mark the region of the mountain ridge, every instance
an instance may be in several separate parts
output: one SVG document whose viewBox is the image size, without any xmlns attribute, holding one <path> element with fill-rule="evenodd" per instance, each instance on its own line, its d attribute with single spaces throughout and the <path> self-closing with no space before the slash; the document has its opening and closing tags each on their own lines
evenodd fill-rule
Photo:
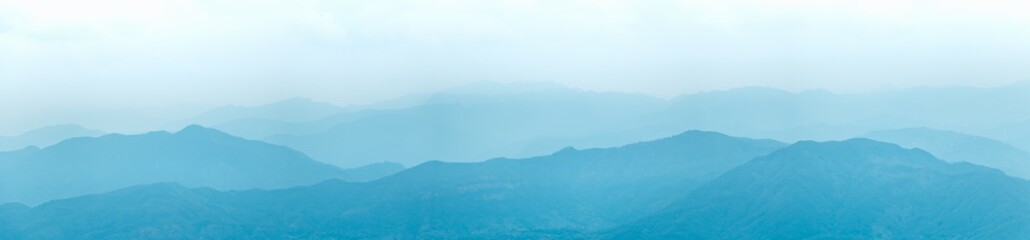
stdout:
<svg viewBox="0 0 1030 240">
<path fill-rule="evenodd" d="M 696 189 L 679 202 L 661 213 L 610 232 L 613 238 L 644 236 L 649 239 L 674 238 L 737 238 L 760 239 L 854 238 L 968 238 L 1015 239 L 1030 232 L 1030 220 L 1019 214 L 1030 213 L 1030 182 L 1005 175 L 999 170 L 963 163 L 947 163 L 920 149 L 906 149 L 894 144 L 865 139 L 852 139 L 844 141 L 819 142 L 809 141 L 799 142 L 770 154 L 753 160 Z M 966 199 L 971 197 L 982 203 L 968 204 Z M 994 223 L 1010 226 L 998 228 Z"/>
<path fill-rule="evenodd" d="M 15 136 L 0 136 L 0 151 L 6 151 L 17 150 L 32 146 L 41 148 L 50 146 L 66 139 L 78 137 L 89 137 L 103 135 L 104 131 L 95 130 L 72 124 L 62 124 L 43 127 L 30 130 Z"/>
<path fill-rule="evenodd" d="M 136 135 L 110 134 L 98 137 L 73 138 L 43 149 L 5 154 L 0 155 L 0 202 L 15 201 L 32 205 L 49 200 L 108 191 L 133 185 L 157 182 L 175 182 L 194 187 L 211 187 L 224 190 L 236 190 L 254 188 L 278 188 L 312 184 L 329 178 L 341 178 L 356 181 L 366 181 L 390 174 L 404 168 L 399 165 L 388 164 L 371 168 L 346 170 L 310 159 L 300 152 L 281 146 L 241 138 L 195 124 L 174 133 L 159 131 Z"/>
<path fill-rule="evenodd" d="M 1009 175 L 1026 179 L 1030 179 L 1030 153 L 1016 147 L 1000 141 L 984 137 L 950 131 L 921 127 L 923 128 L 910 128 L 876 131 L 865 134 L 864 137 L 895 143 L 907 147 L 918 147 L 926 150 L 943 160 L 950 162 L 966 162 L 998 169 Z"/>
<path fill-rule="evenodd" d="M 451 163 L 431 161 L 381 179 L 364 183 L 351 183 L 338 180 L 327 180 L 313 185 L 273 190 L 220 191 L 192 190 L 174 184 L 132 188 L 119 192 L 67 199 L 40 205 L 23 218 L 26 223 L 13 226 L 18 238 L 83 236 L 106 237 L 149 237 L 188 238 L 238 236 L 258 238 L 475 238 L 546 238 L 584 236 L 582 231 L 616 225 L 664 206 L 675 196 L 736 165 L 785 145 L 774 141 L 739 138 L 715 133 L 691 131 L 672 137 L 632 144 L 624 147 L 556 152 L 550 155 L 521 159 L 498 158 L 478 163 Z M 45 226 L 78 225 L 92 216 L 106 216 L 96 224 L 116 231 L 98 232 L 85 228 L 70 228 L 54 232 L 46 231 Z M 153 200 L 172 207 L 149 208 Z M 67 221 L 49 220 L 55 214 L 66 216 Z M 135 218 L 151 219 L 145 222 L 123 222 Z M 610 191 L 625 191 L 625 195 L 611 196 Z M 149 194 L 149 190 L 169 192 Z M 182 196 L 173 195 L 186 191 Z"/>
</svg>

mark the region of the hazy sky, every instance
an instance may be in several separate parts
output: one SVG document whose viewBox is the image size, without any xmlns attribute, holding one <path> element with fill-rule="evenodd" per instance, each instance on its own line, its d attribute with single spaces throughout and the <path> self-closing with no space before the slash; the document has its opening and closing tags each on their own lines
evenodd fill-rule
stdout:
<svg viewBox="0 0 1030 240">
<path fill-rule="evenodd" d="M 584 89 L 639 92 L 668 97 L 681 93 L 753 85 L 795 89 L 821 88 L 849 92 L 922 85 L 998 85 L 1030 79 L 1030 5 L 1025 1 L 930 1 L 882 0 L 842 1 L 572 1 L 552 0 L 530 1 L 345 1 L 216 1 L 212 0 L 92 1 L 0 0 L 0 106 L 6 116 L 19 116 L 59 106 L 140 106 L 186 104 L 257 104 L 300 95 L 341 104 L 361 103 L 480 81 L 553 81 Z"/>
</svg>

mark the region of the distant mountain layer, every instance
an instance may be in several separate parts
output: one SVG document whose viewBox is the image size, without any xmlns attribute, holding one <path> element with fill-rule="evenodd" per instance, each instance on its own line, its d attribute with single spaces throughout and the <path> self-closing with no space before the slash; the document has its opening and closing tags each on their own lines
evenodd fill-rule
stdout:
<svg viewBox="0 0 1030 240">
<path fill-rule="evenodd" d="M 244 119 L 251 119 L 290 122 L 314 121 L 344 111 L 345 109 L 328 103 L 318 102 L 305 98 L 297 97 L 264 105 L 251 107 L 243 106 L 226 106 L 213 109 L 183 121 L 187 124 L 216 125 L 229 121 Z"/>
<path fill-rule="evenodd" d="M 98 136 L 104 134 L 102 131 L 87 129 L 77 125 L 55 125 L 31 130 L 20 135 L 16 136 L 0 136 L 0 151 L 16 150 L 31 146 L 41 147 L 46 147 L 57 143 L 63 140 L 76 137 L 87 137 Z"/>
<path fill-rule="evenodd" d="M 860 94 L 840 94 L 817 90 L 794 93 L 776 89 L 755 87 L 706 92 L 684 95 L 671 101 L 670 108 L 661 111 L 659 115 L 643 119 L 654 124 L 687 126 L 698 129 L 704 129 L 742 136 L 762 136 L 786 141 L 844 139 L 874 130 L 892 129 L 916 126 L 973 131 L 989 128 L 1023 120 L 1030 119 L 1030 104 L 1030 84 L 1014 84 L 992 88 L 954 87 L 916 88 Z"/>
<path fill-rule="evenodd" d="M 588 236 L 583 233 L 619 226 L 662 209 L 696 187 L 755 157 L 767 154 L 785 146 L 780 142 L 729 137 L 718 133 L 690 131 L 673 137 L 616 148 L 579 150 L 569 148 L 547 156 L 524 159 L 496 159 L 479 163 L 455 163 L 429 162 L 382 179 L 364 183 L 329 181 L 312 186 L 285 189 L 223 192 L 202 188 L 187 188 L 174 184 L 158 184 L 134 187 L 109 193 L 54 201 L 30 209 L 14 205 L 3 208 L 10 224 L 0 227 L 12 230 L 0 233 L 0 238 L 19 239 L 55 238 L 145 238 L 149 239 L 216 238 L 245 238 L 398 239 L 567 238 Z"/>
<path fill-rule="evenodd" d="M 1026 239 L 1030 232 L 1030 182 L 1007 176 L 996 170 L 964 163 L 948 164 L 921 150 L 904 149 L 895 145 L 864 139 L 855 139 L 842 142 L 801 142 L 766 156 L 755 159 L 698 188 L 683 199 L 660 213 L 610 232 L 615 238 L 626 239 Z"/>
<path fill-rule="evenodd" d="M 923 149 L 933 154 L 940 159 L 951 162 L 966 162 L 998 169 L 1012 176 L 1030 179 L 1030 153 L 1002 142 L 988 138 L 947 131 L 924 128 L 908 128 L 904 129 L 877 131 L 867 133 L 864 137 L 898 144 L 904 147 Z"/>
<path fill-rule="evenodd" d="M 264 121 L 234 122 L 218 127 L 231 132 L 240 131 L 242 135 L 255 135 L 267 134 L 269 129 L 280 129 L 294 132 L 262 138 L 262 140 L 291 147 L 304 152 L 315 159 L 343 166 L 361 165 L 369 162 L 392 161 L 412 165 L 431 160 L 470 162 L 493 157 L 526 157 L 547 154 L 568 145 L 553 145 L 548 148 L 527 149 L 527 142 L 542 136 L 581 136 L 610 130 L 605 127 L 620 124 L 659 107 L 661 100 L 630 94 L 607 94 L 580 92 L 568 90 L 555 90 L 528 94 L 482 95 L 465 95 L 443 94 L 427 98 L 425 104 L 410 108 L 387 110 L 370 110 L 338 114 L 319 121 L 300 124 L 288 124 Z M 622 145 L 642 138 L 614 139 L 610 146 Z"/>
<path fill-rule="evenodd" d="M 115 134 L 94 138 L 74 138 L 43 149 L 28 149 L 14 152 L 0 153 L 0 202 L 17 202 L 34 205 L 49 200 L 104 192 L 135 185 L 162 182 L 176 182 L 189 187 L 208 187 L 225 190 L 260 188 L 281 188 L 311 184 L 334 178 L 357 181 L 374 179 L 401 170 L 401 166 L 394 164 L 374 166 L 365 169 L 345 170 L 309 159 L 303 154 L 285 147 L 239 138 L 211 129 L 191 125 L 176 133 L 156 132 L 140 135 L 121 135 Z"/>
<path fill-rule="evenodd" d="M 1026 151 L 1030 151 L 1030 119 L 1022 121 L 1013 124 L 1009 124 L 995 128 L 987 132 L 986 135 L 996 139 L 1002 140 Z"/>
<path fill-rule="evenodd" d="M 357 166 L 374 162 L 391 161 L 412 165 L 431 160 L 469 162 L 491 157 L 525 157 L 546 154 L 567 146 L 584 148 L 619 146 L 638 140 L 672 135 L 688 129 L 702 129 L 740 136 L 775 139 L 788 142 L 803 140 L 841 140 L 877 130 L 894 129 L 917 126 L 956 130 L 991 137 L 1025 147 L 1030 138 L 1025 123 L 1030 117 L 1030 83 L 988 88 L 956 87 L 918 88 L 860 94 L 841 94 L 817 90 L 793 92 L 770 88 L 750 87 L 688 94 L 669 100 L 634 94 L 584 91 L 552 84 L 499 84 L 481 83 L 425 95 L 412 96 L 366 107 L 360 111 L 341 111 L 315 120 L 297 121 L 256 117 L 225 118 L 214 127 L 236 135 L 288 146 L 303 152 L 315 159 L 341 166 Z"/>
</svg>

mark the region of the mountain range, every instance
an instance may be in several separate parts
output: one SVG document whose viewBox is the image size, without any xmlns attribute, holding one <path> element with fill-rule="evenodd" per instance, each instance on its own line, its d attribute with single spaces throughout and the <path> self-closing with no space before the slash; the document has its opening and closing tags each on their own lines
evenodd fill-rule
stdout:
<svg viewBox="0 0 1030 240">
<path fill-rule="evenodd" d="M 189 188 L 176 184 L 143 185 L 106 193 L 54 201 L 31 208 L 19 205 L 2 205 L 4 238 L 17 239 L 58 238 L 146 238 L 151 239 L 218 238 L 423 239 L 480 239 L 484 238 L 531 239 L 771 239 L 849 238 L 1016 239 L 1030 235 L 1030 181 L 1007 176 L 1000 171 L 967 163 L 947 163 L 922 150 L 866 139 L 831 142 L 802 141 L 788 146 L 775 141 L 731 137 L 713 132 L 690 131 L 673 137 L 615 148 L 579 150 L 570 148 L 545 156 L 523 159 L 497 159 L 476 163 L 428 162 L 381 179 L 363 183 L 330 180 L 310 186 L 273 190 L 219 191 L 207 188 Z"/>
<path fill-rule="evenodd" d="M 341 179 L 351 181 L 365 181 L 391 174 L 404 168 L 396 164 L 379 164 L 361 168 L 346 170 L 312 160 L 300 152 L 281 146 L 239 138 L 213 129 L 192 125 L 175 133 L 155 132 L 138 135 L 111 134 L 98 137 L 73 138 L 45 148 L 27 148 L 19 151 L 0 153 L 0 202 L 17 202 L 33 205 L 50 200 L 104 192 L 135 185 L 162 182 L 174 182 L 190 187 L 209 187 L 222 190 L 263 188 L 281 188 L 313 184 L 329 179 Z"/>
<path fill-rule="evenodd" d="M 306 153 L 315 159 L 343 166 L 365 163 L 356 161 L 390 161 L 413 165 L 430 160 L 440 160 L 470 162 L 493 157 L 525 157 L 545 154 L 558 150 L 565 145 L 534 149 L 528 149 L 526 143 L 543 136 L 579 136 L 601 131 L 606 127 L 630 120 L 635 116 L 656 109 L 659 100 L 639 95 L 612 93 L 593 93 L 564 89 L 540 92 L 487 95 L 443 93 L 427 97 L 422 104 L 414 107 L 390 110 L 369 110 L 340 114 L 306 125 L 295 125 L 294 129 L 313 129 L 328 127 L 320 131 L 309 131 L 299 134 L 280 134 L 261 139 L 267 142 L 284 145 Z M 635 140 L 621 139 L 609 146 L 618 146 Z M 270 129 L 258 125 L 255 129 Z"/>
<path fill-rule="evenodd" d="M 864 139 L 853 139 L 841 142 L 800 142 L 766 156 L 760 157 L 730 171 L 696 190 L 658 214 L 610 231 L 615 238 L 654 239 L 1023 239 L 1030 234 L 1030 181 L 1006 176 L 997 170 L 965 163 L 947 163 L 922 150 L 902 148 L 896 145 Z"/>
<path fill-rule="evenodd" d="M 39 148 L 52 145 L 66 139 L 77 137 L 89 137 L 102 135 L 104 132 L 97 130 L 88 129 L 77 125 L 67 124 L 63 125 L 57 125 L 44 127 L 31 130 L 16 136 L 0 136 L 0 151 L 5 151 L 16 150 L 32 146 Z"/>
<path fill-rule="evenodd" d="M 460 163 L 428 162 L 384 178 L 365 183 L 349 183 L 338 180 L 331 180 L 311 186 L 278 190 L 218 191 L 206 188 L 187 188 L 177 184 L 157 184 L 133 187 L 109 193 L 53 201 L 33 208 L 8 206 L 5 215 L 16 216 L 9 238 L 219 238 L 226 237 L 267 238 L 532 238 L 546 236 L 561 236 L 617 226 L 663 208 L 681 195 L 754 157 L 770 153 L 785 145 L 779 142 L 731 137 L 716 133 L 691 131 L 673 137 L 616 148 L 580 150 L 566 149 L 550 155 L 525 159 L 494 159 L 479 163 Z"/>
<path fill-rule="evenodd" d="M 998 169 L 1012 176 L 1030 179 L 1030 153 L 1021 149 L 993 139 L 950 131 L 932 129 L 928 128 L 905 128 L 907 129 L 884 130 L 867 133 L 862 137 L 898 144 L 904 147 L 923 149 L 948 162 L 966 162 Z"/>
<path fill-rule="evenodd" d="M 1030 151 L 1030 119 L 1024 121 L 1005 125 L 997 127 L 986 132 L 984 136 L 989 136 L 995 139 L 1002 140 L 1026 151 Z"/>
<path fill-rule="evenodd" d="M 325 117 L 304 121 L 257 117 L 225 118 L 211 126 L 238 136 L 284 145 L 303 152 L 317 160 L 341 166 L 358 166 L 374 162 L 391 161 L 412 165 L 431 160 L 469 162 L 492 157 L 528 157 L 550 153 L 567 146 L 586 148 L 621 146 L 642 139 L 652 139 L 675 134 L 688 129 L 702 129 L 755 138 L 770 138 L 786 142 L 802 140 L 842 140 L 872 131 L 917 127 L 944 129 L 991 137 L 1019 147 L 1025 147 L 1024 140 L 1030 137 L 1024 123 L 1030 118 L 1030 89 L 1030 84 L 1024 83 L 988 88 L 960 87 L 915 88 L 865 93 L 836 93 L 820 90 L 793 92 L 771 88 L 753 87 L 685 94 L 671 99 L 656 98 L 638 94 L 588 91 L 553 84 L 516 82 L 512 83 L 480 83 L 434 93 L 409 96 L 361 107 L 325 108 L 338 110 L 317 111 Z M 312 101 L 289 100 L 299 108 L 320 108 L 325 104 Z M 290 104 L 274 103 L 253 111 L 265 111 L 264 115 L 275 115 L 276 106 Z M 216 109 L 208 115 L 234 116 Z"/>
<path fill-rule="evenodd" d="M 332 104 L 323 102 L 317 102 L 308 98 L 298 97 L 288 99 L 264 105 L 256 106 L 242 106 L 232 105 L 215 108 L 181 121 L 186 124 L 213 125 L 222 123 L 228 121 L 243 119 L 254 119 L 289 122 L 301 122 L 318 120 L 346 110 L 346 108 L 336 106 Z"/>
</svg>

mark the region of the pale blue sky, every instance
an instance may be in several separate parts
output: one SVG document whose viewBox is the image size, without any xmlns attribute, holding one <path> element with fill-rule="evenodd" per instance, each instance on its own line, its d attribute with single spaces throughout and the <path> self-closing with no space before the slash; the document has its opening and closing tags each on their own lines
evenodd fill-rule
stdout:
<svg viewBox="0 0 1030 240">
<path fill-rule="evenodd" d="M 588 90 L 640 92 L 665 97 L 697 91 L 757 85 L 795 90 L 821 88 L 845 93 L 926 85 L 1001 85 L 1030 78 L 1030 5 L 1022 1 L 916 1 L 912 0 L 820 1 L 579 1 L 550 0 L 532 1 L 220 1 L 186 0 L 132 1 L 108 0 L 90 1 L 0 0 L 0 106 L 7 116 L 21 116 L 59 107 L 141 107 L 189 104 L 258 104 L 300 95 L 339 104 L 364 103 L 480 81 L 552 81 Z"/>
</svg>

